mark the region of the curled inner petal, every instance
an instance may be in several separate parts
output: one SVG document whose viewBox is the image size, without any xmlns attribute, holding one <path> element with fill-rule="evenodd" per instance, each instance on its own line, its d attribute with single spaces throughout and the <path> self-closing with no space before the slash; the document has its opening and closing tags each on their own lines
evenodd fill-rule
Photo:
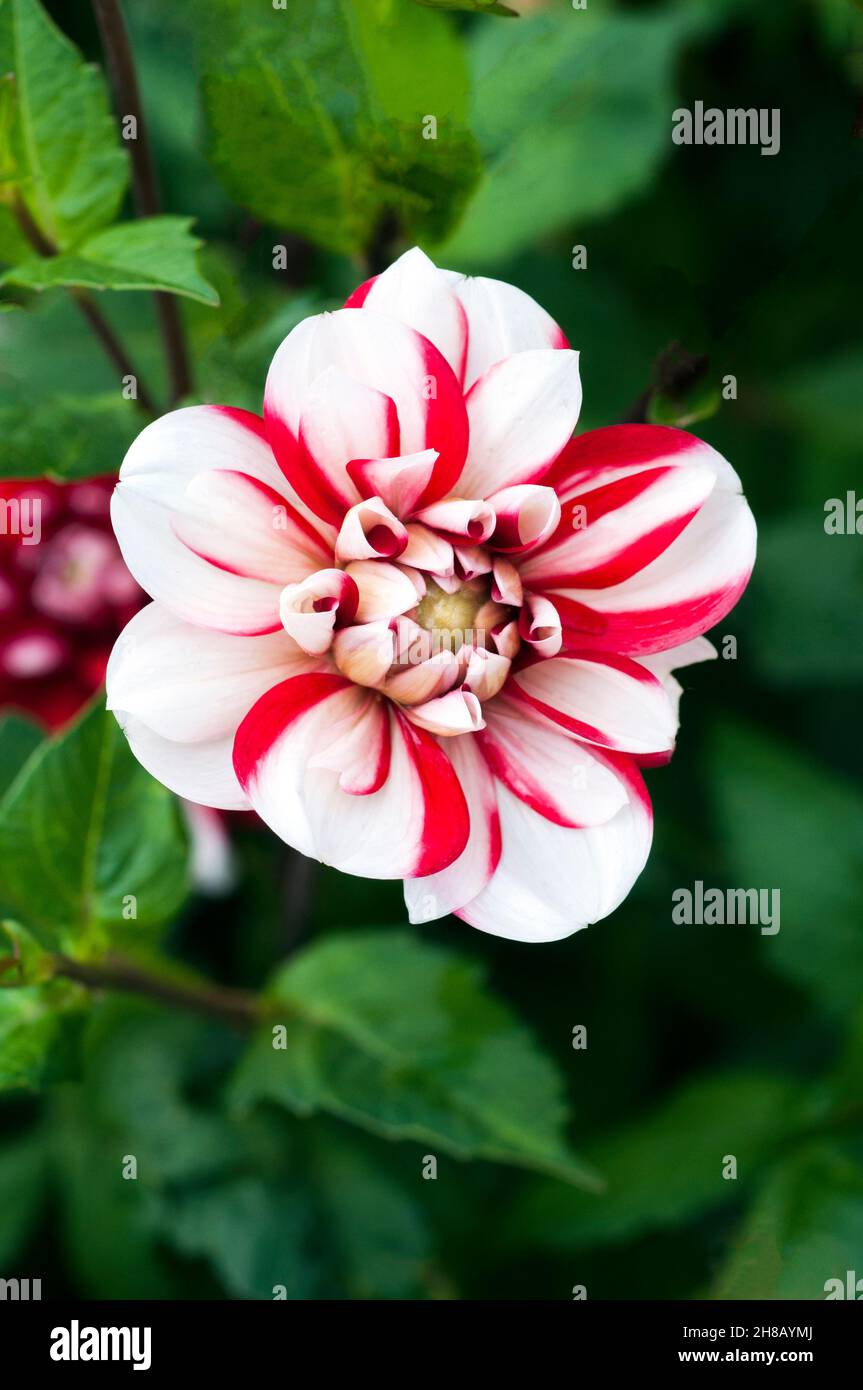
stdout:
<svg viewBox="0 0 863 1390">
<path fill-rule="evenodd" d="M 320 570 L 300 583 L 288 585 L 282 590 L 279 601 L 279 613 L 284 630 L 307 652 L 313 655 L 323 654 L 330 646 L 337 623 L 344 625 L 350 623 L 356 614 L 359 598 L 357 586 L 351 576 L 338 569 Z"/>
<path fill-rule="evenodd" d="M 404 526 L 380 497 L 373 497 L 351 507 L 346 513 L 336 541 L 335 557 L 338 562 L 345 563 L 352 560 L 391 559 L 399 557 L 408 544 L 408 534 Z"/>
<path fill-rule="evenodd" d="M 560 503 L 553 489 L 549 487 L 527 484 L 521 484 L 506 488 L 492 495 L 489 500 L 496 514 L 496 526 L 490 542 L 496 549 L 511 554 L 520 554 L 539 545 L 555 531 L 560 520 L 561 510 Z"/>
</svg>

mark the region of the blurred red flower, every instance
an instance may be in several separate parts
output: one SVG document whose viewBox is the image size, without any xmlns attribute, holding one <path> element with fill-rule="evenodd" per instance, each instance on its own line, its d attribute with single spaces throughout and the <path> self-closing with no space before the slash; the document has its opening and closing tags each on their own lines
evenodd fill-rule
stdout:
<svg viewBox="0 0 863 1390">
<path fill-rule="evenodd" d="M 115 478 L 109 477 L 62 485 L 42 479 L 0 482 L 0 707 L 23 710 L 51 729 L 66 723 L 101 685 L 111 648 L 120 631 L 146 599 L 144 594 L 127 570 L 110 527 L 109 506 Z"/>
</svg>

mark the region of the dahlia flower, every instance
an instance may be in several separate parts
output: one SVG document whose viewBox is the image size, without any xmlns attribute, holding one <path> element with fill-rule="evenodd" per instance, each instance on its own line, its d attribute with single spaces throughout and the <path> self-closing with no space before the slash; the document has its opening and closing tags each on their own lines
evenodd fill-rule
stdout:
<svg viewBox="0 0 863 1390">
<path fill-rule="evenodd" d="M 268 371 L 262 417 L 229 407 L 195 406 L 170 413 L 142 431 L 123 463 L 112 506 L 114 528 L 129 569 L 154 601 L 130 621 L 108 664 L 108 699 L 136 755 L 155 777 L 186 798 L 220 808 L 252 808 L 288 845 L 350 874 L 403 880 L 411 920 L 426 921 L 453 912 L 480 930 L 526 941 L 556 940 L 610 913 L 627 894 L 649 854 L 652 812 L 638 764 L 664 762 L 675 745 L 679 690 L 671 671 L 715 653 L 700 635 L 729 611 L 746 584 L 755 556 L 755 526 L 734 470 L 712 447 L 677 429 L 635 425 L 604 428 L 573 437 L 581 400 L 578 360 L 555 321 L 527 295 L 506 283 L 439 270 L 416 248 L 353 293 L 342 310 L 307 318 L 281 344 Z"/>
</svg>

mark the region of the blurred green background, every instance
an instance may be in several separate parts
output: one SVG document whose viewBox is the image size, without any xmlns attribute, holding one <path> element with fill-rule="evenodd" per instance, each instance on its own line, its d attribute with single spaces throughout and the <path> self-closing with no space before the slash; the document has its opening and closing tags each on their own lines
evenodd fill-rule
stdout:
<svg viewBox="0 0 863 1390">
<path fill-rule="evenodd" d="M 407 928 L 398 885 L 350 879 L 293 857 L 267 832 L 237 821 L 238 887 L 218 901 L 188 891 L 175 807 L 124 761 L 98 711 L 64 742 L 39 748 L 11 782 L 38 735 L 0 724 L 0 751 L 11 788 L 0 807 L 0 906 L 10 922 L 0 1012 L 0 1276 L 42 1277 L 43 1296 L 312 1298 L 569 1299 L 583 1285 L 589 1298 L 824 1298 L 824 1281 L 863 1268 L 863 753 L 859 736 L 863 651 L 863 539 L 825 533 L 825 502 L 860 487 L 863 384 L 860 295 L 863 13 L 851 0 L 708 0 L 534 5 L 520 18 L 484 13 L 481 0 L 421 6 L 410 0 L 254 0 L 125 0 L 165 213 L 194 217 L 202 272 L 222 303 L 179 298 L 194 376 L 191 398 L 258 408 L 270 354 L 298 318 L 338 304 L 355 284 L 417 239 L 444 266 L 505 278 L 537 297 L 581 352 L 585 429 L 625 419 L 650 388 L 650 418 L 687 422 L 735 464 L 759 521 L 759 560 L 747 595 L 712 638 L 736 638 L 736 656 L 685 672 L 681 738 L 672 765 L 646 774 L 657 817 L 654 852 L 630 899 L 608 920 L 562 943 L 533 948 L 483 936 L 454 920 Z M 115 472 L 141 420 L 62 287 L 36 291 L 25 274 L 7 281 L 0 317 L 2 476 L 78 478 Z M 161 970 L 193 970 L 233 988 L 273 991 L 288 1031 L 289 1066 L 276 1073 L 269 1041 L 185 1010 L 42 978 L 45 949 L 122 944 Z M 781 109 L 781 152 L 672 144 L 671 111 L 694 104 Z M 781 931 L 673 924 L 671 893 L 694 884 L 781 889 Z M 151 294 L 105 291 L 98 302 L 164 409 L 168 390 Z M 95 869 L 74 851 L 95 769 L 109 745 L 115 768 Z M 35 844 L 49 819 L 68 885 L 79 872 L 84 910 L 34 878 Z M 104 61 L 90 5 L 71 1 L 46 7 L 89 61 Z M 131 925 L 106 906 L 111 879 L 156 907 Z M 0 261 L 26 260 L 0 198 Z M 661 368 L 670 351 L 700 362 L 680 391 Z M 2 0 L 0 26 L 7 26 L 27 0 Z M 186 245 L 179 280 L 189 296 L 192 252 Z M 419 138 L 426 115 L 438 119 L 438 139 Z M 737 377 L 737 399 L 719 398 L 727 374 Z M 137 1181 L 123 1178 L 124 1156 L 137 1158 Z M 286 268 L 273 270 L 273 247 L 286 247 Z M 573 247 L 586 247 L 586 269 L 573 269 Z"/>
</svg>

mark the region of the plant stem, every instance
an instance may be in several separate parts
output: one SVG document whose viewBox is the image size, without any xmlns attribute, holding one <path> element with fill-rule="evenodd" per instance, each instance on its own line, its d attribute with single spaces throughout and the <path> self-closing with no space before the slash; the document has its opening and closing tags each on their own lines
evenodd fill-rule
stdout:
<svg viewBox="0 0 863 1390">
<path fill-rule="evenodd" d="M 139 85 L 128 32 L 118 0 L 93 0 L 93 7 L 111 80 L 117 114 L 122 117 L 133 116 L 136 124 L 135 138 L 130 141 L 134 199 L 138 217 L 157 216 L 162 211 L 154 160 L 144 117 Z M 173 295 L 156 291 L 154 298 L 165 355 L 170 386 L 170 405 L 174 404 L 191 390 L 191 376 L 179 308 Z"/>
<path fill-rule="evenodd" d="M 137 388 L 137 402 L 141 409 L 152 416 L 157 416 L 158 412 L 156 405 L 131 363 L 122 344 L 107 320 L 102 314 L 91 295 L 84 290 L 73 287 L 70 290 L 70 295 L 89 324 L 121 378 L 131 376 L 135 377 Z"/>
<path fill-rule="evenodd" d="M 167 1004 L 218 1018 L 239 1027 L 250 1028 L 258 1021 L 260 1010 L 257 997 L 250 993 L 210 983 L 187 983 L 165 978 L 142 969 L 136 963 L 112 955 L 96 964 L 86 963 L 59 955 L 55 960 L 55 975 L 72 980 L 91 989 L 117 990 L 142 995 Z"/>
<path fill-rule="evenodd" d="M 154 401 L 131 362 L 120 340 L 90 294 L 81 288 L 68 287 L 71 297 L 87 321 L 120 377 L 133 376 L 137 385 L 136 403 L 141 409 L 152 417 L 158 413 Z M 21 198 L 17 196 L 12 206 L 13 214 L 21 232 L 40 257 L 48 258 L 57 254 L 57 248 L 44 235 L 33 219 Z"/>
</svg>

